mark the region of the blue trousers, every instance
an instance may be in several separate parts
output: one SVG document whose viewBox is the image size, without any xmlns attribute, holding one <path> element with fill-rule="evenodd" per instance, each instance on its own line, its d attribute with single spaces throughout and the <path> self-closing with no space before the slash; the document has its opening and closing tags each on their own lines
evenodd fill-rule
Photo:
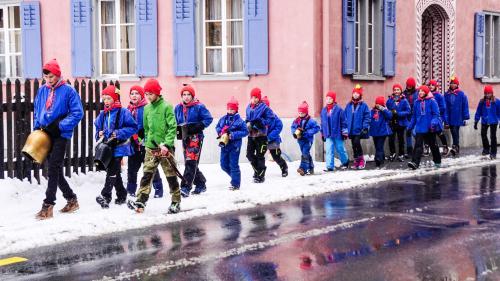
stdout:
<svg viewBox="0 0 500 281">
<path fill-rule="evenodd" d="M 452 137 L 453 143 L 454 144 L 452 145 L 459 146 L 460 140 L 460 126 L 450 126 L 450 130 Z"/>
<path fill-rule="evenodd" d="M 241 178 L 241 173 L 239 165 L 239 159 L 241 148 L 241 142 L 239 146 L 229 144 L 221 148 L 220 164 L 223 171 L 227 173 L 231 178 L 231 186 L 240 188 Z"/>
<path fill-rule="evenodd" d="M 300 168 L 306 171 L 310 170 L 314 168 L 314 166 L 312 158 L 310 154 L 310 151 L 312 147 L 312 142 L 311 142 L 307 140 L 300 140 L 298 142 L 301 152 L 301 159 Z"/>
<path fill-rule="evenodd" d="M 326 168 L 329 169 L 335 169 L 334 160 L 335 153 L 338 153 L 337 154 L 340 159 L 342 165 L 346 165 L 348 162 L 348 156 L 345 148 L 343 139 L 339 138 L 326 138 L 325 145 L 326 153 Z"/>
<path fill-rule="evenodd" d="M 386 137 L 387 136 L 375 136 L 373 137 L 374 145 L 376 150 L 375 155 L 375 161 L 377 166 L 379 166 L 384 163 L 385 155 L 384 148 Z"/>
</svg>

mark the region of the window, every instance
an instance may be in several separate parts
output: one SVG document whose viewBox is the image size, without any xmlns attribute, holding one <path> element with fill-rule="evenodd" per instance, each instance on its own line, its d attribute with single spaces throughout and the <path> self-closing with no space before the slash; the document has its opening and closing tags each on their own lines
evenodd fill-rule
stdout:
<svg viewBox="0 0 500 281">
<path fill-rule="evenodd" d="M 500 14 L 486 14 L 485 17 L 485 76 L 489 78 L 500 78 Z"/>
<path fill-rule="evenodd" d="M 99 0 L 98 5 L 98 20 L 99 56 L 100 74 L 104 76 L 109 75 L 131 75 L 135 74 L 135 17 L 134 0 Z"/>
<path fill-rule="evenodd" d="M 357 5 L 357 10 L 355 23 L 356 27 L 356 40 L 355 44 L 356 64 L 355 74 L 362 75 L 372 75 L 381 76 L 381 62 L 382 42 L 380 41 L 382 34 L 381 24 L 382 20 L 381 0 L 358 0 Z"/>
<path fill-rule="evenodd" d="M 202 30 L 202 74 L 239 74 L 243 73 L 243 4 L 243 0 L 204 0 L 202 10 L 203 25 Z"/>
<path fill-rule="evenodd" d="M 0 78 L 13 77 L 20 77 L 22 74 L 21 64 L 22 54 L 20 15 L 20 10 L 19 6 L 9 5 L 11 6 L 0 6 Z"/>
</svg>

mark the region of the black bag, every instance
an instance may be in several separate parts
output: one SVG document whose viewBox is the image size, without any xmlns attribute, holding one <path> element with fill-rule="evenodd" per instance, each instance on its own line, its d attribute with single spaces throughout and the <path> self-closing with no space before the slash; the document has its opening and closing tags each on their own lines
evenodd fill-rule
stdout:
<svg viewBox="0 0 500 281">
<path fill-rule="evenodd" d="M 114 145 L 108 144 L 109 140 L 105 141 L 103 141 L 98 144 L 95 149 L 94 163 L 96 167 L 97 171 L 102 171 L 107 169 L 113 158 L 114 153 L 114 149 L 116 146 L 116 141 Z M 117 128 L 119 124 L 120 115 L 121 113 L 121 109 L 116 113 L 115 126 L 113 127 Z M 101 128 L 104 128 L 104 117 L 103 119 Z"/>
<path fill-rule="evenodd" d="M 184 140 L 188 138 L 189 137 L 188 128 L 187 124 L 182 124 L 177 126 L 176 135 L 178 140 Z"/>
</svg>

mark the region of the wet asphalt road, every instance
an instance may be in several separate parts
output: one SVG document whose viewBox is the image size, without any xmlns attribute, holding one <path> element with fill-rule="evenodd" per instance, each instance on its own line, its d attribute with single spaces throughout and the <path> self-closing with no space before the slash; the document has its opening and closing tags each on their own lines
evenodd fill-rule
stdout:
<svg viewBox="0 0 500 281">
<path fill-rule="evenodd" d="M 500 280 L 500 223 L 499 180 L 500 165 L 464 169 L 444 174 L 383 183 L 374 187 L 341 192 L 215 216 L 199 218 L 188 221 L 92 238 L 83 238 L 76 241 L 56 246 L 39 248 L 8 256 L 20 256 L 28 258 L 27 262 L 0 268 L 0 280 L 237 280 L 495 280 Z"/>
</svg>

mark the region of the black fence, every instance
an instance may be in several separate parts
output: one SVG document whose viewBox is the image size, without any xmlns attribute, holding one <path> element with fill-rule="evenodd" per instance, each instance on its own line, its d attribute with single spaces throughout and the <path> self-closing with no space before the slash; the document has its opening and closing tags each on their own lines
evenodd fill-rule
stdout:
<svg viewBox="0 0 500 281">
<path fill-rule="evenodd" d="M 25 142 L 33 127 L 33 101 L 39 89 L 46 81 L 32 80 L 25 80 L 23 84 L 18 78 L 13 82 L 8 79 L 0 82 L 0 161 L 0 179 L 9 178 L 28 179 L 31 183 L 33 178 L 40 184 L 40 176 L 47 177 L 47 160 L 41 166 L 23 156 L 21 152 Z M 67 83 L 73 86 L 80 95 L 84 111 L 84 117 L 74 131 L 72 140 L 67 144 L 64 166 L 64 174 L 70 178 L 72 173 L 84 173 L 94 170 L 93 159 L 94 135 L 94 127 L 93 123 L 103 106 L 100 97 L 101 92 L 109 83 L 105 81 L 75 80 L 71 83 L 68 79 Z M 119 82 L 109 81 L 110 84 L 120 87 Z"/>
</svg>

